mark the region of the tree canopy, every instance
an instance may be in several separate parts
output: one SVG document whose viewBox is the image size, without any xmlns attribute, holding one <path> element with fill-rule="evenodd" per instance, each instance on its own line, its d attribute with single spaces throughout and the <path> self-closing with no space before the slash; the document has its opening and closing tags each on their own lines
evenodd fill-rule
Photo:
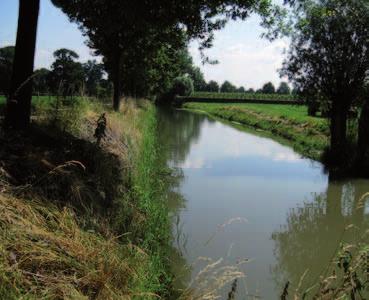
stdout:
<svg viewBox="0 0 369 300">
<path fill-rule="evenodd" d="M 95 50 L 95 53 L 103 56 L 107 71 L 114 83 L 114 105 L 117 110 L 119 106 L 119 99 L 122 92 L 122 84 L 128 76 L 127 71 L 132 69 L 132 64 L 137 70 L 137 66 L 148 66 L 159 57 L 167 56 L 167 60 L 176 58 L 175 52 L 182 47 L 190 38 L 198 38 L 201 42 L 201 50 L 211 46 L 214 31 L 222 28 L 228 19 L 245 18 L 251 13 L 256 11 L 266 15 L 270 4 L 270 0 L 217 1 L 203 0 L 177 1 L 179 0 L 151 1 L 145 0 L 131 1 L 77 0 L 73 1 L 63 0 L 53 0 L 54 4 L 60 7 L 72 20 L 79 24 L 84 33 L 88 38 L 88 45 Z M 167 64 L 162 61 L 159 67 L 153 65 L 152 72 L 157 72 L 158 68 L 164 70 Z M 208 60 L 204 57 L 204 61 Z"/>
</svg>

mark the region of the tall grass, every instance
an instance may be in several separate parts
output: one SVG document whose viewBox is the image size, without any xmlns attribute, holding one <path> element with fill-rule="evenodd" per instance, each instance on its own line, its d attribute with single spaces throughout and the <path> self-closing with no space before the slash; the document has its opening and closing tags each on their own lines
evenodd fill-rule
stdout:
<svg viewBox="0 0 369 300">
<path fill-rule="evenodd" d="M 0 197 L 0 251 L 2 255 L 0 262 L 0 299 L 18 299 L 22 297 L 29 299 L 148 299 L 169 296 L 171 278 L 168 257 L 170 238 L 170 228 L 168 212 L 163 195 L 165 184 L 160 173 L 164 166 L 158 149 L 155 108 L 146 101 L 124 100 L 120 113 L 112 112 L 101 104 L 79 96 L 73 105 L 53 107 L 53 101 L 46 106 L 36 105 L 34 122 L 50 139 L 47 143 L 58 140 L 63 147 L 47 148 L 30 146 L 32 163 L 24 164 L 34 180 L 23 187 L 12 186 L 0 172 L 0 191 L 7 193 Z M 93 135 L 97 119 L 102 112 L 107 112 L 108 123 L 106 137 L 99 146 L 95 145 Z M 80 158 L 82 169 L 74 168 L 65 169 L 57 167 L 54 159 Z M 52 170 L 43 175 L 44 165 Z M 33 143 L 31 138 L 21 143 Z"/>
</svg>

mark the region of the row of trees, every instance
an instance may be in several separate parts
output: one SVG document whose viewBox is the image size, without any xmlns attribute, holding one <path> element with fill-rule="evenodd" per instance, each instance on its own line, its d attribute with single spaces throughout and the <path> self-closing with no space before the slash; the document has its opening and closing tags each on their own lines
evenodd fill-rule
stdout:
<svg viewBox="0 0 369 300">
<path fill-rule="evenodd" d="M 132 93 L 144 95 L 157 95 L 164 92 L 170 86 L 173 79 L 181 75 L 184 69 L 182 63 L 185 63 L 187 44 L 190 39 L 196 38 L 200 39 L 200 50 L 210 47 L 212 43 L 214 31 L 223 28 L 228 20 L 240 18 L 244 19 L 254 12 L 258 12 L 262 15 L 268 15 L 270 4 L 270 0 L 233 0 L 229 1 L 209 0 L 191 0 L 187 1 L 173 0 L 156 1 L 148 0 L 125 1 L 115 0 L 52 0 L 53 4 L 59 7 L 69 16 L 70 20 L 78 24 L 84 35 L 88 38 L 87 43 L 94 53 L 103 57 L 103 64 L 113 85 L 113 108 L 118 110 L 121 97 L 123 93 Z M 19 12 L 17 36 L 12 76 L 7 105 L 6 126 L 19 129 L 27 128 L 30 122 L 30 113 L 32 94 L 32 80 L 40 0 L 19 0 Z M 208 58 L 203 56 L 204 62 L 209 62 Z"/>
<path fill-rule="evenodd" d="M 194 90 L 200 92 L 211 92 L 234 93 L 255 93 L 274 94 L 274 93 L 281 94 L 291 94 L 291 90 L 289 86 L 286 82 L 281 82 L 277 89 L 272 82 L 268 82 L 259 89 L 255 91 L 255 90 L 251 88 L 247 90 L 242 86 L 238 87 L 234 85 L 229 81 L 224 81 L 220 86 L 218 82 L 213 80 L 206 82 L 200 68 L 193 66 L 191 57 L 191 64 L 189 65 L 189 69 L 187 69 L 187 73 L 192 80 L 193 80 Z"/>
<path fill-rule="evenodd" d="M 274 83 L 269 82 L 265 84 L 264 84 L 262 88 L 255 91 L 255 90 L 251 88 L 247 90 L 243 87 L 237 87 L 230 82 L 228 81 L 223 82 L 219 87 L 219 84 L 215 81 L 208 81 L 210 82 L 206 85 L 204 89 L 198 91 L 216 92 L 229 93 L 254 93 L 273 94 L 277 93 L 278 94 L 291 94 L 291 90 L 289 86 L 286 82 L 281 82 L 277 90 L 273 84 Z"/>
<path fill-rule="evenodd" d="M 90 60 L 85 63 L 78 62 L 79 57 L 77 53 L 71 50 L 64 48 L 57 50 L 53 53 L 54 59 L 50 69 L 43 68 L 35 70 L 33 76 L 33 94 L 61 94 L 64 96 L 83 93 L 87 95 L 100 97 L 109 95 L 111 91 L 111 84 L 105 77 L 105 73 L 103 64 L 99 63 L 95 60 Z M 13 65 L 15 46 L 0 48 L 0 93 L 8 95 L 10 90 L 11 72 Z"/>
</svg>

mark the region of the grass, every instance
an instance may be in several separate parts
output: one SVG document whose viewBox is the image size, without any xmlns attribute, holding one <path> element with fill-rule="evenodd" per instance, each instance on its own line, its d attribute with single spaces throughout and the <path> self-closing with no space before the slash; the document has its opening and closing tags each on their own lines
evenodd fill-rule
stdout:
<svg viewBox="0 0 369 300">
<path fill-rule="evenodd" d="M 296 151 L 309 158 L 319 160 L 323 151 L 328 145 L 329 127 L 327 122 L 324 118 L 311 117 L 307 115 L 307 108 L 303 106 L 268 104 L 229 104 L 207 103 L 193 103 L 184 103 L 184 108 L 192 110 L 202 111 L 219 118 L 234 122 L 271 133 L 288 141 Z"/>
<path fill-rule="evenodd" d="M 156 112 L 154 107 L 146 101 L 128 101 L 123 104 L 121 114 L 107 110 L 102 104 L 78 98 L 75 104 L 56 111 L 44 110 L 42 105 L 35 104 L 36 112 L 31 130 L 25 135 L 9 135 L 0 131 L 0 143 L 5 146 L 0 149 L 0 253 L 0 299 L 155 299 L 159 297 L 166 298 L 170 293 L 171 275 L 169 269 L 168 255 L 170 240 L 170 224 L 164 197 L 165 181 L 161 175 L 165 166 L 159 155 L 156 132 Z M 93 135 L 97 119 L 103 111 L 107 112 L 107 134 L 100 147 L 95 146 Z"/>
</svg>

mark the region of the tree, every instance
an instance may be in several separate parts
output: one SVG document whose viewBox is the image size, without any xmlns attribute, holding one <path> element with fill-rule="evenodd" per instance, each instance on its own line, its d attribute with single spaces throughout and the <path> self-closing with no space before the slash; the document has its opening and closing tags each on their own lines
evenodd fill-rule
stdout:
<svg viewBox="0 0 369 300">
<path fill-rule="evenodd" d="M 220 90 L 223 93 L 233 93 L 237 91 L 235 90 L 237 90 L 235 86 L 228 81 L 226 81 L 221 85 Z"/>
<path fill-rule="evenodd" d="M 42 68 L 37 70 L 34 73 L 33 88 L 33 92 L 38 94 L 43 93 L 49 93 L 50 91 L 50 86 L 51 84 L 50 79 L 51 71 L 45 68 Z"/>
<path fill-rule="evenodd" d="M 196 91 L 205 91 L 206 87 L 206 82 L 204 78 L 204 76 L 199 67 L 193 66 L 192 66 L 188 73 L 189 75 L 193 81 L 194 89 Z"/>
<path fill-rule="evenodd" d="M 291 93 L 291 89 L 290 88 L 286 82 L 281 82 L 277 90 L 277 93 L 280 94 L 284 94 L 289 95 Z"/>
<path fill-rule="evenodd" d="M 191 78 L 187 76 L 182 76 L 174 79 L 172 89 L 172 93 L 173 95 L 184 96 L 189 96 L 193 93 L 194 89 L 193 82 Z"/>
<path fill-rule="evenodd" d="M 15 48 L 14 46 L 10 46 L 6 47 L 0 48 L 0 93 L 2 93 L 6 95 L 8 95 L 10 87 L 11 76 L 13 65 L 14 54 Z"/>
<path fill-rule="evenodd" d="M 245 93 L 246 92 L 244 86 L 243 88 L 242 86 L 238 88 L 237 91 L 239 93 Z"/>
<path fill-rule="evenodd" d="M 264 84 L 262 88 L 262 93 L 267 94 L 274 94 L 275 92 L 275 88 L 273 84 L 274 83 L 269 82 L 265 84 Z"/>
<path fill-rule="evenodd" d="M 103 78 L 104 74 L 104 67 L 103 65 L 96 62 L 96 60 L 88 60 L 87 62 L 82 65 L 84 71 L 85 83 L 86 91 L 89 96 L 97 96 L 99 87 Z"/>
<path fill-rule="evenodd" d="M 114 84 L 114 109 L 119 109 L 119 102 L 122 91 L 122 69 L 138 51 L 147 60 L 151 60 L 165 43 L 172 44 L 172 39 L 176 40 L 185 31 L 187 39 L 196 38 L 201 38 L 201 50 L 212 46 L 213 32 L 222 28 L 228 19 L 245 18 L 253 11 L 257 11 L 261 13 L 267 13 L 270 4 L 269 0 L 256 1 L 252 0 L 235 1 L 193 0 L 186 1 L 172 0 L 157 1 L 147 0 L 130 1 L 106 0 L 77 0 L 73 1 L 65 0 L 53 0 L 54 4 L 60 7 L 71 19 L 79 24 L 84 33 L 89 39 L 88 44 L 91 48 L 96 49 L 96 54 L 104 55 L 104 63 Z M 204 56 L 204 61 L 208 60 Z"/>
<path fill-rule="evenodd" d="M 251 88 L 247 90 L 247 93 L 255 93 L 255 90 L 252 88 Z"/>
<path fill-rule="evenodd" d="M 324 0 L 314 1 L 296 0 L 290 2 L 294 18 L 292 28 L 288 31 L 292 41 L 288 55 L 283 67 L 281 74 L 288 76 L 289 80 L 293 82 L 303 96 L 313 98 L 329 107 L 330 125 L 330 160 L 332 164 L 339 164 L 344 163 L 345 159 L 344 155 L 347 144 L 347 122 L 349 110 L 358 99 L 361 93 L 366 73 L 369 68 L 369 33 L 367 29 L 369 25 L 369 11 L 366 0 Z"/>
<path fill-rule="evenodd" d="M 214 92 L 218 93 L 220 89 L 219 86 L 219 84 L 215 81 L 212 80 L 208 82 L 206 89 L 206 91 L 210 92 Z"/>
<path fill-rule="evenodd" d="M 55 60 L 51 67 L 52 86 L 55 93 L 62 93 L 64 97 L 74 94 L 77 90 L 82 88 L 84 81 L 84 71 L 81 63 L 76 61 L 79 57 L 77 53 L 73 51 L 68 49 L 63 48 L 58 50 L 53 53 Z"/>
<path fill-rule="evenodd" d="M 17 34 L 11 82 L 7 104 L 7 108 L 5 122 L 5 127 L 16 129 L 26 129 L 30 123 L 32 92 L 32 77 L 33 71 L 37 30 L 39 7 L 39 0 L 19 0 L 19 10 Z"/>
</svg>

